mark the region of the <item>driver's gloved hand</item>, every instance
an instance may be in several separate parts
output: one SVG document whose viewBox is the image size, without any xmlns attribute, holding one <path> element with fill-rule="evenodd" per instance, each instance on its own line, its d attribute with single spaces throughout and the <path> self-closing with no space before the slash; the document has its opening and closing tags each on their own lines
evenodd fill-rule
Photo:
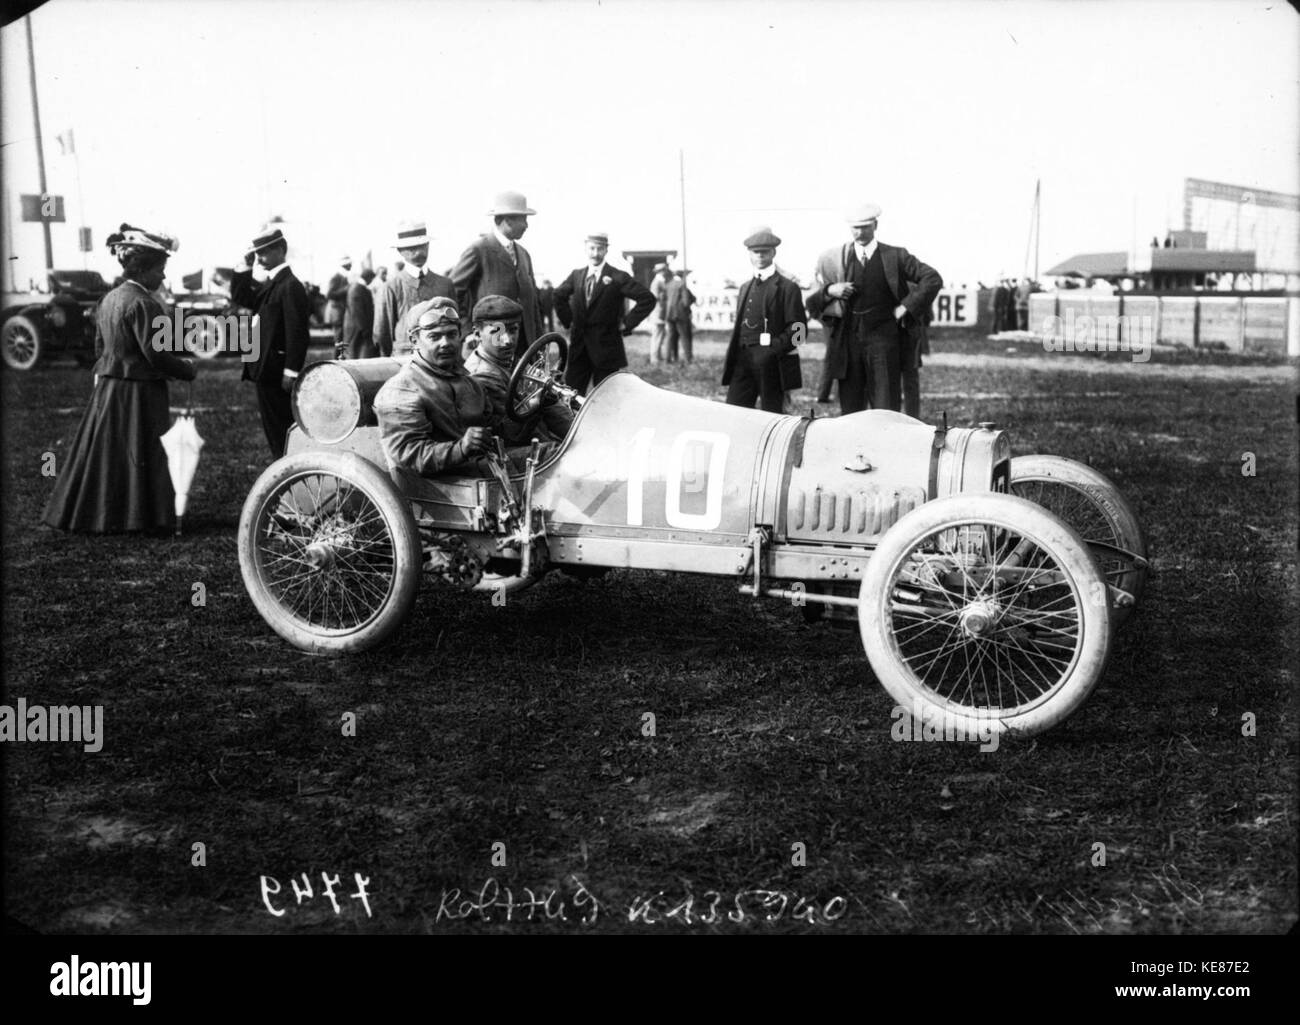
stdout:
<svg viewBox="0 0 1300 1025">
<path fill-rule="evenodd" d="M 478 426 L 468 428 L 460 440 L 459 444 L 465 457 L 470 458 L 484 454 L 488 449 L 491 436 L 490 428 Z"/>
</svg>

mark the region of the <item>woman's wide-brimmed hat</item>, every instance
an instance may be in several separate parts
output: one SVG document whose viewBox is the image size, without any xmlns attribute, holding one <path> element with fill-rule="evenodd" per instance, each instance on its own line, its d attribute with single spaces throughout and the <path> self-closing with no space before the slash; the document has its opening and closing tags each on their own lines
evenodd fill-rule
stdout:
<svg viewBox="0 0 1300 1025">
<path fill-rule="evenodd" d="M 109 235 L 106 244 L 115 255 L 120 255 L 126 248 L 148 249 L 171 255 L 179 249 L 178 240 L 173 236 L 160 232 L 149 231 L 123 223 L 118 231 Z"/>
</svg>

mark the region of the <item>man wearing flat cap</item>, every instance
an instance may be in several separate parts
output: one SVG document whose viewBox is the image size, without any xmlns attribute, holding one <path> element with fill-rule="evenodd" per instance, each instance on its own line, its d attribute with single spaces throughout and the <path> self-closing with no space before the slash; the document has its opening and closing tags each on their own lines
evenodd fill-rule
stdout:
<svg viewBox="0 0 1300 1025">
<path fill-rule="evenodd" d="M 530 254 L 517 242 L 528 229 L 528 217 L 537 213 L 527 205 L 524 194 L 506 191 L 498 194 L 488 212 L 494 223 L 492 232 L 482 236 L 466 249 L 452 271 L 455 294 L 463 319 L 462 327 L 466 334 L 471 326 L 469 318 L 479 299 L 491 295 L 505 296 L 519 304 L 523 311 L 520 323 L 520 352 L 542 334 L 536 283 Z"/>
<path fill-rule="evenodd" d="M 287 241 L 279 227 L 269 225 L 255 239 L 232 274 L 230 290 L 232 302 L 254 311 L 257 330 L 256 360 L 244 363 L 243 379 L 255 382 L 259 409 L 265 434 L 274 459 L 284 453 L 286 434 L 292 422 L 290 393 L 305 360 L 310 340 L 310 304 L 305 288 L 286 263 Z M 261 267 L 268 272 L 268 278 L 260 283 L 253 282 L 252 261 L 254 256 Z"/>
<path fill-rule="evenodd" d="M 800 291 L 795 283 L 778 272 L 775 266 L 775 252 L 781 241 L 768 227 L 761 227 L 743 241 L 756 273 L 741 286 L 737 299 L 736 317 L 725 360 L 722 384 L 728 387 L 726 403 L 753 408 L 756 398 L 766 412 L 784 412 L 785 391 L 800 386 L 799 358 L 796 347 L 806 331 L 806 315 Z"/>
<path fill-rule="evenodd" d="M 535 436 L 542 442 L 563 440 L 573 419 L 572 411 L 549 392 L 524 421 L 514 421 L 506 414 L 508 389 L 516 355 L 522 307 L 510 299 L 500 296 L 486 296 L 477 303 L 472 313 L 473 330 L 464 346 L 471 350 L 465 362 L 467 372 L 481 385 L 492 400 L 497 416 L 493 425 L 495 432 L 503 438 L 508 448 L 528 445 Z"/>
<path fill-rule="evenodd" d="M 430 239 L 424 222 L 407 222 L 399 226 L 394 244 L 403 265 L 389 277 L 375 311 L 374 343 L 380 356 L 409 355 L 411 351 L 406 342 L 406 332 L 398 330 L 403 317 L 416 304 L 439 296 L 455 300 L 455 290 L 450 279 L 426 268 Z"/>
<path fill-rule="evenodd" d="M 902 372 L 919 366 L 925 317 L 942 285 L 941 275 L 900 247 L 890 246 L 874 238 L 881 209 L 870 203 L 851 210 L 846 217 L 854 240 L 821 254 L 815 274 L 816 289 L 808 301 L 813 316 L 835 321 L 827 341 L 825 373 L 838 382 L 841 411 L 846 414 L 869 408 L 900 410 L 902 403 Z"/>
<path fill-rule="evenodd" d="M 588 386 L 597 385 L 607 376 L 628 365 L 623 338 L 648 316 L 655 304 L 653 293 L 628 273 L 605 263 L 610 239 L 605 232 L 593 232 L 586 237 L 588 265 L 574 270 L 557 288 L 555 293 L 556 311 L 561 323 L 570 333 L 565 383 L 585 395 Z M 625 300 L 635 303 L 625 314 Z"/>
</svg>

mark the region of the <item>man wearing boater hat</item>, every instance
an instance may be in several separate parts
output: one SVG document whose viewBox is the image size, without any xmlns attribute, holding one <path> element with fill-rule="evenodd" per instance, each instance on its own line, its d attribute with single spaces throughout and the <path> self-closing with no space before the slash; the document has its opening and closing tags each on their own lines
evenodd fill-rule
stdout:
<svg viewBox="0 0 1300 1025">
<path fill-rule="evenodd" d="M 836 319 L 827 341 L 825 373 L 838 382 L 841 411 L 846 414 L 869 408 L 900 410 L 902 403 L 902 374 L 918 367 L 925 328 L 923 321 L 943 283 L 939 274 L 901 247 L 890 246 L 874 238 L 881 207 L 868 203 L 849 212 L 847 218 L 854 240 L 821 254 L 814 279 L 819 289 L 810 297 L 810 310 L 816 316 Z"/>
<path fill-rule="evenodd" d="M 462 331 L 467 334 L 471 326 L 469 316 L 479 300 L 490 295 L 499 295 L 515 301 L 522 307 L 519 352 L 525 349 L 542 333 L 536 284 L 531 257 L 518 241 L 528 229 L 528 218 L 537 212 L 529 207 L 522 193 L 506 191 L 498 194 L 488 212 L 494 223 L 492 232 L 481 236 L 464 251 L 452 272 L 456 299 L 462 314 Z"/>
<path fill-rule="evenodd" d="M 806 329 L 806 315 L 800 290 L 794 282 L 780 274 L 775 267 L 775 252 L 781 241 L 768 227 L 760 227 L 743 241 L 756 274 L 741 286 L 737 298 L 735 322 L 725 360 L 722 384 L 728 387 L 726 403 L 752 408 L 757 398 L 765 411 L 779 413 L 784 411 L 785 391 L 800 387 L 801 377 L 797 347 Z"/>
<path fill-rule="evenodd" d="M 380 356 L 409 355 L 410 351 L 406 344 L 406 332 L 399 329 L 403 317 L 415 304 L 440 296 L 454 300 L 455 292 L 451 280 L 426 268 L 430 240 L 424 222 L 405 222 L 399 226 L 394 245 L 401 257 L 403 266 L 389 277 L 380 300 L 376 304 L 373 342 Z"/>
<path fill-rule="evenodd" d="M 279 227 L 268 225 L 253 241 L 250 252 L 246 253 L 232 275 L 231 296 L 233 302 L 255 312 L 257 326 L 255 360 L 244 363 L 243 379 L 255 382 L 263 427 L 274 459 L 283 455 L 286 434 L 292 421 L 290 393 L 305 360 L 309 344 L 310 304 L 305 288 L 286 263 L 287 241 Z M 268 273 L 267 281 L 255 283 L 251 273 L 253 256 Z"/>
<path fill-rule="evenodd" d="M 623 339 L 655 308 L 655 298 L 649 289 L 627 273 L 606 263 L 609 241 L 607 233 L 595 232 L 586 237 L 588 265 L 574 270 L 556 290 L 555 297 L 557 316 L 570 334 L 565 383 L 585 394 L 589 385 L 599 384 L 605 377 L 628 365 Z M 634 307 L 624 314 L 625 299 L 633 301 Z"/>
</svg>

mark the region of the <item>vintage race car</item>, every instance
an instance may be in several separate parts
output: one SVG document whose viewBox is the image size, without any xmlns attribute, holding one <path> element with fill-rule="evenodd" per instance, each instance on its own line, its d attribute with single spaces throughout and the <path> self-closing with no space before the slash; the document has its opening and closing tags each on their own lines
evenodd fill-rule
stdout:
<svg viewBox="0 0 1300 1025">
<path fill-rule="evenodd" d="M 1087 466 L 1053 456 L 1012 457 L 1008 434 L 987 423 L 975 428 L 938 428 L 888 410 L 817 419 L 740 408 L 655 388 L 626 370 L 606 378 L 585 401 L 559 383 L 566 352 L 562 335 L 545 335 L 520 358 L 509 386 L 510 415 L 518 419 L 528 401 L 550 391 L 577 408 L 572 428 L 557 450 L 539 461 L 535 443 L 524 472 L 511 474 L 503 457 L 486 477 L 422 478 L 386 464 L 371 403 L 379 386 L 400 368 L 392 358 L 309 365 L 297 381 L 287 454 L 262 473 L 244 504 L 237 540 L 242 574 L 253 603 L 276 633 L 305 651 L 328 654 L 362 651 L 382 642 L 407 618 L 422 579 L 477 592 L 525 587 L 556 567 L 581 575 L 621 566 L 733 578 L 741 595 L 782 599 L 835 623 L 856 623 L 873 673 L 902 706 L 948 717 L 954 728 L 1032 733 L 1056 724 L 1081 705 L 1105 670 L 1113 631 L 1137 602 L 1148 570 L 1144 541 L 1133 513 L 1111 483 Z"/>
</svg>

